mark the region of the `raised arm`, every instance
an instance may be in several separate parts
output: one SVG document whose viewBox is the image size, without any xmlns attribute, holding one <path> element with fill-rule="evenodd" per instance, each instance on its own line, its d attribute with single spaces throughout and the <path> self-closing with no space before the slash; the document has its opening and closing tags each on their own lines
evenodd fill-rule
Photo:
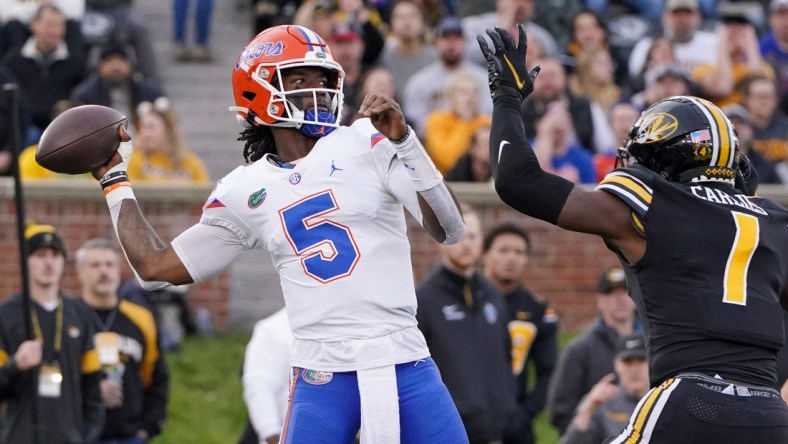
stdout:
<svg viewBox="0 0 788 444">
<path fill-rule="evenodd" d="M 129 160 L 133 151 L 130 137 L 122 125 L 119 128 L 122 142 L 116 154 L 105 164 L 92 172 L 93 176 L 99 179 L 107 202 L 115 231 L 127 259 L 138 278 L 146 289 L 161 287 L 166 283 L 177 285 L 195 282 L 193 278 L 171 244 L 164 243 L 143 215 L 135 198 L 126 173 Z"/>
<path fill-rule="evenodd" d="M 405 167 L 415 190 L 418 194 L 418 201 L 422 216 L 421 224 L 436 241 L 448 244 L 456 243 L 461 238 L 465 228 L 457 200 L 430 159 L 415 133 L 405 122 L 404 116 L 398 104 L 393 99 L 372 94 L 365 97 L 358 114 L 370 118 L 372 125 L 392 142 L 398 158 Z"/>
<path fill-rule="evenodd" d="M 631 225 L 629 209 L 623 202 L 603 191 L 587 191 L 560 177 L 546 172 L 541 168 L 534 152 L 528 143 L 521 117 L 521 103 L 533 90 L 535 80 L 539 72 L 539 65 L 529 72 L 525 69 L 525 56 L 527 45 L 524 28 L 518 24 L 519 40 L 516 46 L 507 31 L 497 28 L 486 32 L 494 41 L 495 50 L 491 50 L 481 36 L 476 37 L 487 60 L 494 105 L 490 143 L 490 159 L 496 191 L 504 202 L 523 213 L 570 230 L 600 235 L 620 249 L 630 261 L 638 260 L 644 252 L 645 243 Z"/>
</svg>

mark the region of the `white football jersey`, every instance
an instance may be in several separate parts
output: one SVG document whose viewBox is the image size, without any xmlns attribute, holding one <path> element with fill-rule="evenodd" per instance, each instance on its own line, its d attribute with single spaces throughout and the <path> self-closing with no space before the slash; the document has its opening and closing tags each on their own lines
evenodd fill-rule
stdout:
<svg viewBox="0 0 788 444">
<path fill-rule="evenodd" d="M 327 371 L 349 371 L 411 361 L 427 357 L 429 353 L 415 317 L 416 301 L 403 204 L 420 220 L 416 193 L 390 142 L 372 126 L 368 119 L 361 119 L 349 127 L 340 127 L 318 141 L 310 153 L 290 168 L 277 165 L 267 155 L 253 164 L 239 167 L 220 181 L 206 203 L 200 223 L 228 228 L 245 249 L 262 248 L 269 252 L 279 274 L 294 338 L 293 365 Z M 212 259 L 188 257 L 183 263 Z"/>
</svg>

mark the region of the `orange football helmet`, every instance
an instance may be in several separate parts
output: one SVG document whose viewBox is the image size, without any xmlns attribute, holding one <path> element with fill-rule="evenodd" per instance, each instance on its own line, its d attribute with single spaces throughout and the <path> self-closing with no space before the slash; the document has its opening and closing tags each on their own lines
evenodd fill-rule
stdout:
<svg viewBox="0 0 788 444">
<path fill-rule="evenodd" d="M 235 66 L 232 78 L 235 106 L 229 108 L 243 126 L 263 125 L 306 129 L 306 127 L 317 128 L 321 136 L 339 126 L 343 99 L 343 87 L 344 71 L 323 39 L 308 28 L 294 25 L 283 25 L 266 29 L 257 35 L 245 48 Z M 326 88 L 307 88 L 287 91 L 281 90 L 283 70 L 298 67 L 317 67 L 328 71 L 329 83 Z M 301 110 L 290 98 L 302 97 L 306 94 L 312 95 L 312 109 Z M 318 96 L 328 94 L 330 98 L 330 110 L 318 109 Z"/>
</svg>

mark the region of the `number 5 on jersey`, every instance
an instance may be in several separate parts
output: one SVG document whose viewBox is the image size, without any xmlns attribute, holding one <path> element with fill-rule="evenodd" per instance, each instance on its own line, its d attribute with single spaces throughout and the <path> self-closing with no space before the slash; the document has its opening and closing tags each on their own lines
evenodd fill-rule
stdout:
<svg viewBox="0 0 788 444">
<path fill-rule="evenodd" d="M 280 219 L 286 236 L 296 254 L 300 257 L 306 274 L 320 282 L 325 283 L 348 276 L 351 274 L 360 257 L 360 253 L 350 230 L 347 226 L 321 217 L 340 209 L 330 189 L 326 190 L 302 199 L 284 208 L 279 210 Z"/>
</svg>

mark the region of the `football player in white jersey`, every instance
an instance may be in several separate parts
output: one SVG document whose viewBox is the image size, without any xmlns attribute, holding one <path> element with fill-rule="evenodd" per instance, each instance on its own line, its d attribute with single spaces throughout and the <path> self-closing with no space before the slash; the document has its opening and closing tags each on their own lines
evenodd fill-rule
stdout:
<svg viewBox="0 0 788 444">
<path fill-rule="evenodd" d="M 280 277 L 293 334 L 291 400 L 280 443 L 351 443 L 359 430 L 364 443 L 467 443 L 462 422 L 432 360 L 415 318 L 416 301 L 403 206 L 438 242 L 451 243 L 459 241 L 465 228 L 457 202 L 406 121 L 398 104 L 389 97 L 367 95 L 358 111 L 363 116 L 350 127 L 340 126 L 344 72 L 321 37 L 305 27 L 285 25 L 264 30 L 247 45 L 236 64 L 232 76 L 236 117 L 245 128 L 241 134 L 246 162 L 219 181 L 204 206 L 202 219 L 166 245 L 142 216 L 125 173 L 132 146 L 123 127 L 119 130 L 124 141 L 113 159 L 92 173 L 101 181 L 117 234 L 130 264 L 148 289 L 164 282 L 182 284 L 205 280 L 222 270 L 247 249 L 262 248 L 270 253 Z"/>
</svg>

